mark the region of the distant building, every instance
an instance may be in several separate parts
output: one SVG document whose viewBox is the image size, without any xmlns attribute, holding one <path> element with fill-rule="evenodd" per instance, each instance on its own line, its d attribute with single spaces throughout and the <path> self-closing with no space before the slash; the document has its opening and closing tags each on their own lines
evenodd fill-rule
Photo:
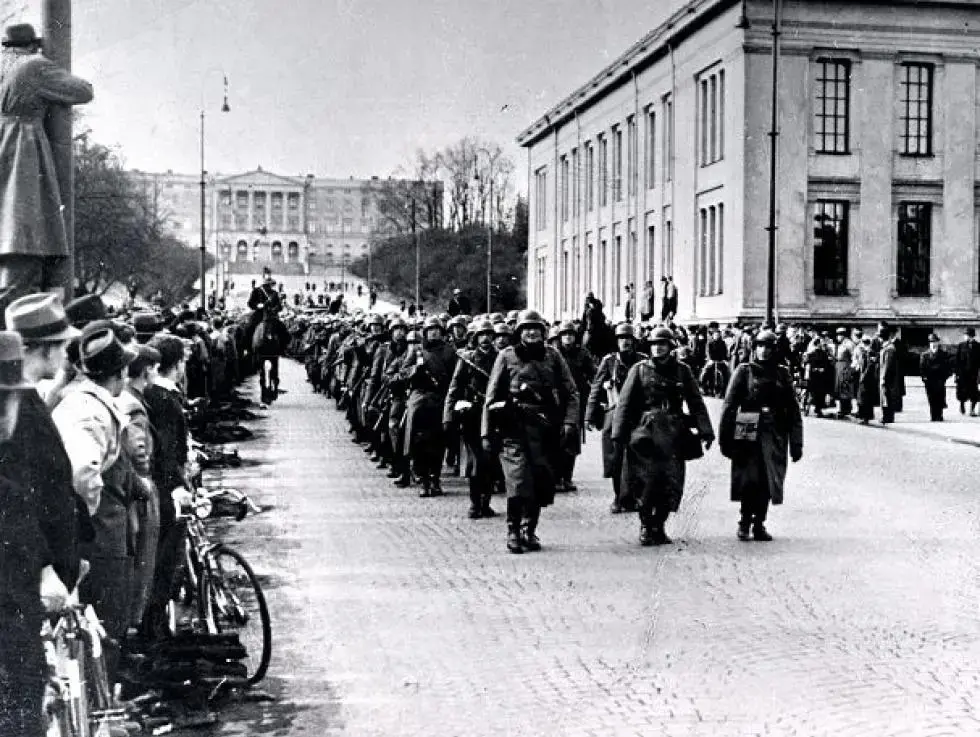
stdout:
<svg viewBox="0 0 980 737">
<path fill-rule="evenodd" d="M 246 296 L 254 280 L 261 279 L 263 268 L 269 267 L 288 295 L 306 292 L 306 284 L 315 285 L 318 293 L 324 292 L 329 283 L 343 281 L 347 265 L 365 255 L 372 235 L 387 228 L 383 210 L 392 190 L 388 181 L 375 178 L 364 180 L 319 178 L 312 175 L 293 177 L 266 172 L 261 167 L 254 171 L 212 178 L 207 182 L 205 220 L 207 249 L 217 260 L 216 274 L 209 274 L 208 292 L 214 292 L 216 278 L 225 295 Z M 200 247 L 200 175 L 130 171 L 129 176 L 140 186 L 172 233 L 191 247 Z M 440 191 L 440 203 L 442 183 L 429 183 Z"/>
<path fill-rule="evenodd" d="M 785 0 L 779 49 L 777 215 L 777 311 L 779 320 L 863 324 L 885 319 L 919 332 L 977 322 L 980 293 L 978 166 L 980 13 L 974 1 Z M 683 322 L 758 320 L 764 316 L 766 296 L 773 4 L 771 0 L 693 0 L 519 135 L 518 142 L 528 150 L 530 225 L 528 269 L 530 303 L 551 318 L 579 315 L 585 293 L 595 292 L 611 314 L 622 308 L 627 284 L 654 280 L 659 313 L 663 276 L 672 276 L 679 295 L 678 319 Z"/>
</svg>

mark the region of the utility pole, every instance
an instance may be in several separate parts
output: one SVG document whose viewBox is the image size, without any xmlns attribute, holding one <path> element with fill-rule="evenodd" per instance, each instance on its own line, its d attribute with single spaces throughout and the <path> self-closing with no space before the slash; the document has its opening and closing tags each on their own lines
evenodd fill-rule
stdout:
<svg viewBox="0 0 980 737">
<path fill-rule="evenodd" d="M 771 127 L 769 134 L 771 144 L 770 161 L 769 222 L 768 229 L 767 291 L 766 296 L 766 325 L 771 328 L 775 328 L 776 262 L 776 237 L 777 233 L 776 210 L 777 185 L 778 119 L 778 81 L 779 39 L 781 27 L 781 0 L 773 0 L 772 49 Z"/>
<path fill-rule="evenodd" d="M 63 209 L 63 218 L 68 244 L 68 253 L 63 286 L 65 303 L 74 297 L 74 174 L 72 140 L 73 136 L 72 111 L 69 106 L 54 105 L 50 107 L 45 123 L 46 133 L 51 146 Z M 42 36 L 44 40 L 44 55 L 58 66 L 70 72 L 72 55 L 71 38 L 71 0 L 42 0 Z"/>
<path fill-rule="evenodd" d="M 417 231 L 416 218 L 416 200 L 414 192 L 411 203 L 411 215 L 412 219 L 411 226 L 414 241 L 416 261 L 415 276 L 415 300 L 416 310 L 418 310 L 420 302 L 420 245 L 419 236 Z"/>
</svg>

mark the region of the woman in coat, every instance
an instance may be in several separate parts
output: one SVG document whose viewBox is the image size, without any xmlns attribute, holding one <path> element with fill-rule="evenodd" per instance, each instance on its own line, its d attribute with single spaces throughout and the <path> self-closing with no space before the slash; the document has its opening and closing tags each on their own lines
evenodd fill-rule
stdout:
<svg viewBox="0 0 980 737">
<path fill-rule="evenodd" d="M 714 433 L 694 373 L 671 353 L 673 334 L 668 328 L 658 328 L 651 337 L 651 358 L 637 363 L 630 369 L 620 395 L 613 420 L 611 434 L 615 443 L 626 450 L 625 485 L 639 501 L 640 531 L 639 543 L 644 546 L 668 544 L 672 542 L 665 532 L 665 523 L 670 513 L 678 510 L 683 494 L 686 456 L 684 441 L 703 442 L 706 449 L 714 441 Z M 683 408 L 686 403 L 699 437 L 694 440 Z"/>
<path fill-rule="evenodd" d="M 775 358 L 777 337 L 772 331 L 764 330 L 756 336 L 753 360 L 738 367 L 730 383 L 723 407 L 719 431 L 719 440 L 721 453 L 731 460 L 731 500 L 741 503 L 741 515 L 737 531 L 739 540 L 749 540 L 750 536 L 759 541 L 773 540 L 765 526 L 769 504 L 782 504 L 784 482 L 787 469 L 787 449 L 793 462 L 801 460 L 803 447 L 803 428 L 801 414 L 788 369 L 778 364 Z"/>
<path fill-rule="evenodd" d="M 862 424 L 868 424 L 874 417 L 874 408 L 878 405 L 880 398 L 878 382 L 878 363 L 876 353 L 872 350 L 870 337 L 864 337 L 859 345 L 855 346 L 853 366 L 857 383 L 856 397 L 857 403 L 857 416 Z"/>
</svg>

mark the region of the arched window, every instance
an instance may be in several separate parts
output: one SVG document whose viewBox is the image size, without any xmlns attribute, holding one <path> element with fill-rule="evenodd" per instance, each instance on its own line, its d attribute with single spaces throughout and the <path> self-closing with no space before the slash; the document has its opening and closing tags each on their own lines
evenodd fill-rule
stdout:
<svg viewBox="0 0 980 737">
<path fill-rule="evenodd" d="M 299 257 L 299 245 L 296 241 L 291 241 L 288 245 L 288 260 L 292 262 L 298 261 Z"/>
<path fill-rule="evenodd" d="M 274 262 L 283 262 L 283 252 L 282 243 L 279 241 L 273 241 L 271 245 L 271 260 Z"/>
<path fill-rule="evenodd" d="M 239 240 L 237 244 L 237 252 L 239 256 L 246 257 L 248 253 L 248 243 L 244 240 Z"/>
</svg>

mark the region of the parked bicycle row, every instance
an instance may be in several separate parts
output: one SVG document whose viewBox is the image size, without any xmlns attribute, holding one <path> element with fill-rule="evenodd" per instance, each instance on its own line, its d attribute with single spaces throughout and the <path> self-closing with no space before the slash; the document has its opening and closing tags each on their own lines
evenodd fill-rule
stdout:
<svg viewBox="0 0 980 737">
<path fill-rule="evenodd" d="M 219 516 L 239 520 L 258 509 L 245 494 L 223 485 L 213 470 L 241 465 L 241 456 L 223 443 L 248 439 L 251 433 L 241 422 L 259 418 L 235 387 L 254 370 L 247 319 L 228 320 L 186 310 L 112 315 L 97 296 L 82 297 L 66 306 L 53 294 L 33 294 L 14 301 L 4 313 L 7 330 L 0 332 L 0 550 L 0 734 L 11 737 L 159 734 L 181 724 L 213 721 L 207 703 L 234 688 L 243 689 L 263 679 L 271 656 L 271 624 L 261 587 L 243 555 L 215 540 L 209 520 Z"/>
</svg>

